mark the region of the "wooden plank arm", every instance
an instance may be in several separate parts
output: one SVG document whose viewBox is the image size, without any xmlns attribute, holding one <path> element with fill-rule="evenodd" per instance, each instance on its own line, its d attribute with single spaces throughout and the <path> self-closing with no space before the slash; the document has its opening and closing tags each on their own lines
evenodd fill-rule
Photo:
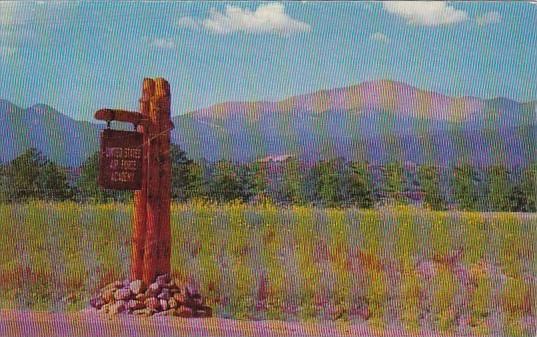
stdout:
<svg viewBox="0 0 537 337">
<path fill-rule="evenodd" d="M 109 122 L 110 121 L 115 121 L 126 122 L 131 123 L 135 125 L 146 125 L 151 120 L 147 117 L 138 112 L 134 112 L 122 110 L 114 109 L 100 109 L 94 115 L 95 119 Z"/>
</svg>

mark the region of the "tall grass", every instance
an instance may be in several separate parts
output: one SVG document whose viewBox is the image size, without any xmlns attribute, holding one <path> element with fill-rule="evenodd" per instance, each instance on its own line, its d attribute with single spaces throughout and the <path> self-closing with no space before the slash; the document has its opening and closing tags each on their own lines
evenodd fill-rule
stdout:
<svg viewBox="0 0 537 337">
<path fill-rule="evenodd" d="M 382 329 L 390 325 L 398 325 L 412 332 L 424 327 L 450 333 L 465 330 L 485 334 L 500 330 L 510 335 L 530 334 L 535 331 L 535 304 L 537 216 L 507 213 L 437 212 L 409 207 L 398 207 L 375 210 L 341 209 L 325 209 L 299 206 L 280 209 L 270 204 L 254 206 L 235 203 L 220 205 L 193 202 L 172 205 L 172 267 L 174 275 L 197 285 L 218 316 L 249 319 L 286 319 L 295 320 L 322 319 L 367 320 L 370 325 Z M 125 204 L 90 205 L 36 202 L 37 203 L 0 205 L 0 307 L 66 311 L 85 308 L 92 293 L 105 283 L 129 276 L 132 207 Z"/>
</svg>

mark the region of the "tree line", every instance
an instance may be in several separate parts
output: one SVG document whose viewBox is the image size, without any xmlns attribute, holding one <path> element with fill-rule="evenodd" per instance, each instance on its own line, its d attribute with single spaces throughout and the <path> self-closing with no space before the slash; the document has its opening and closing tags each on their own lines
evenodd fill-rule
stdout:
<svg viewBox="0 0 537 337">
<path fill-rule="evenodd" d="M 509 170 L 501 165 L 493 165 L 483 168 L 478 168 L 468 164 L 462 164 L 452 167 L 439 167 L 432 165 L 405 165 L 395 162 L 380 166 L 371 165 L 365 162 L 354 162 L 339 158 L 306 163 L 291 157 L 281 161 L 257 161 L 246 163 L 235 163 L 228 161 L 209 162 L 204 160 L 191 160 L 177 144 L 171 146 L 172 171 L 172 199 L 183 202 L 193 199 L 202 199 L 218 202 L 240 201 L 253 203 L 260 202 L 270 202 L 285 205 L 295 204 L 334 207 L 353 207 L 369 208 L 384 204 L 419 204 L 436 210 L 455 209 L 485 211 L 510 211 L 537 212 L 537 163 L 515 170 Z M 93 155 L 75 171 L 60 167 L 35 149 L 30 149 L 10 162 L 0 166 L 0 202 L 16 202 L 39 199 L 46 200 L 72 200 L 80 202 L 130 201 L 133 192 L 103 190 L 97 185 L 98 169 L 98 152 Z"/>
</svg>

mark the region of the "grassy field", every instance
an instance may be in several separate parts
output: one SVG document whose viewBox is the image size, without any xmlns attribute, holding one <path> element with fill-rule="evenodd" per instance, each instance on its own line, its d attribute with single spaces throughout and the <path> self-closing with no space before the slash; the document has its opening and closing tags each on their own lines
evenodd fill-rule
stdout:
<svg viewBox="0 0 537 337">
<path fill-rule="evenodd" d="M 197 284 L 218 316 L 245 319 L 284 319 L 297 320 L 324 319 L 365 320 L 372 326 L 382 329 L 392 324 L 413 331 L 424 327 L 448 333 L 467 331 L 480 334 L 502 331 L 509 335 L 530 335 L 535 332 L 537 256 L 537 219 L 536 215 L 436 212 L 408 207 L 385 208 L 380 210 L 322 209 L 307 207 L 278 208 L 270 205 L 256 206 L 238 204 L 218 205 L 192 203 L 172 205 L 172 269 L 176 276 Z M 126 204 L 82 205 L 71 203 L 0 204 L 0 308 L 30 308 L 36 310 L 69 311 L 85 308 L 92 293 L 109 281 L 126 277 L 129 269 L 132 207 Z"/>
</svg>

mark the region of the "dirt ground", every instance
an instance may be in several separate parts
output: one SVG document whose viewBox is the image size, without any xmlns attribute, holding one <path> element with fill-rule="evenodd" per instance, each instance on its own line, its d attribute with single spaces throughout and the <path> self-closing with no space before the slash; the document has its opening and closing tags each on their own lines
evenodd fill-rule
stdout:
<svg viewBox="0 0 537 337">
<path fill-rule="evenodd" d="M 75 313 L 59 313 L 26 311 L 0 310 L 0 336 L 70 336 L 74 337 L 83 336 L 172 336 L 209 336 L 213 337 L 244 336 L 266 337 L 323 336 L 395 336 L 399 337 L 408 336 L 414 336 L 396 328 L 388 329 L 384 331 L 373 331 L 363 323 L 337 322 L 293 322 L 271 321 L 241 321 L 217 318 L 201 319 L 185 319 L 174 317 L 156 317 L 146 318 L 129 315 L 119 315 L 111 318 L 91 310 L 87 310 Z M 440 336 L 432 333 L 421 332 L 418 336 Z"/>
</svg>

